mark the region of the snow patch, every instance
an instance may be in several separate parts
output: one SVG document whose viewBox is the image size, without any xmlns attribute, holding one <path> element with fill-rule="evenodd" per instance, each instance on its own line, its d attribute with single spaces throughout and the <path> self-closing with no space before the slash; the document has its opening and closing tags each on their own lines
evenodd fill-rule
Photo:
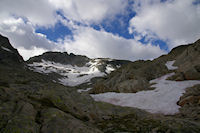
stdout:
<svg viewBox="0 0 200 133">
<path fill-rule="evenodd" d="M 115 66 L 118 68 L 119 68 L 122 66 L 120 65 Z"/>
<path fill-rule="evenodd" d="M 98 71 L 100 70 L 96 67 L 99 65 L 99 60 L 97 59 L 92 61 L 91 61 L 84 66 L 82 67 L 75 66 L 69 65 L 64 65 L 62 64 L 49 61 L 42 60 L 42 62 L 33 62 L 33 64 L 29 64 L 29 66 L 32 68 L 29 68 L 37 72 L 42 73 L 46 73 L 46 74 L 55 72 L 63 76 L 63 78 L 57 79 L 64 85 L 71 86 L 75 86 L 79 85 L 83 83 L 89 82 L 92 78 L 96 77 L 100 77 L 105 76 L 105 73 Z"/>
<path fill-rule="evenodd" d="M 167 61 L 165 65 L 167 66 L 168 70 L 174 70 L 178 68 L 177 66 L 173 66 L 173 65 L 175 61 Z"/>
<path fill-rule="evenodd" d="M 2 49 L 9 52 L 13 52 L 11 50 L 2 46 L 1 47 Z"/>
<path fill-rule="evenodd" d="M 105 73 L 106 72 L 108 74 L 115 70 L 109 63 L 106 67 Z"/>
<path fill-rule="evenodd" d="M 86 88 L 88 89 L 83 90 L 85 89 L 78 89 L 77 92 L 82 93 L 82 92 L 86 92 L 92 89 L 93 88 Z"/>
<path fill-rule="evenodd" d="M 157 83 L 153 85 L 150 87 L 154 87 L 157 89 L 146 91 L 142 91 L 135 93 L 119 93 L 111 92 L 93 95 L 91 95 L 94 99 L 96 101 L 101 101 L 109 103 L 116 105 L 131 107 L 135 107 L 141 109 L 143 109 L 151 113 L 161 113 L 166 115 L 169 114 L 174 114 L 179 112 L 179 108 L 181 107 L 176 104 L 179 99 L 185 91 L 186 88 L 191 87 L 197 84 L 200 84 L 200 81 L 195 80 L 191 81 L 172 81 L 166 80 L 166 79 L 174 74 L 175 73 L 172 73 L 153 80 L 149 82 L 152 83 Z"/>
</svg>

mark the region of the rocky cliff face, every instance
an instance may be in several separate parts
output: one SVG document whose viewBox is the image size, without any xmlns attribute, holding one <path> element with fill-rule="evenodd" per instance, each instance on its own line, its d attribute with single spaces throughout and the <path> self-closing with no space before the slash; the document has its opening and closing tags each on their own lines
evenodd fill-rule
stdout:
<svg viewBox="0 0 200 133">
<path fill-rule="evenodd" d="M 156 133 L 161 133 L 170 132 L 174 133 L 179 132 L 184 133 L 193 132 L 200 133 L 200 121 L 198 109 L 199 109 L 199 85 L 193 87 L 187 90 L 178 103 L 182 107 L 179 113 L 174 115 L 152 114 L 140 109 L 116 106 L 101 102 L 95 102 L 90 95 L 83 93 L 78 93 L 74 88 L 65 86 L 61 84 L 52 81 L 49 75 L 43 74 L 30 70 L 26 67 L 22 67 L 24 64 L 22 59 L 13 47 L 6 47 L 10 45 L 8 42 L 9 45 L 1 45 L 0 52 L 1 57 L 0 70 L 0 133 L 7 133 L 63 133 L 70 132 L 75 133 L 79 132 L 92 133 L 99 133 L 103 132 L 107 133 L 116 132 L 134 132 L 139 133 L 143 132 Z M 120 72 L 125 68 L 130 68 L 125 72 L 134 71 L 139 75 L 136 79 L 140 78 L 140 74 L 146 76 L 145 80 L 148 81 L 171 70 L 167 69 L 166 65 L 158 64 L 156 65 L 150 61 L 139 61 L 135 64 L 131 64 L 122 67 L 115 72 Z M 142 65 L 140 64 L 144 64 L 147 66 L 140 69 L 144 70 L 149 69 L 148 65 L 156 67 L 158 65 L 159 70 L 155 69 L 149 75 L 139 70 Z M 171 52 L 170 56 L 164 56 L 155 60 L 161 60 L 159 62 L 163 59 L 163 64 L 165 64 L 168 59 L 173 59 L 179 55 L 179 54 Z M 8 63 L 15 64 L 22 64 L 17 67 L 13 65 L 7 65 Z M 130 66 L 134 66 L 135 70 L 131 70 Z M 114 71 L 109 77 L 116 74 Z M 8 40 L 4 36 L 3 39 Z M 185 51 L 181 47 L 181 51 Z M 173 71 L 178 72 L 179 69 Z M 124 82 L 127 77 L 125 75 Z M 10 51 L 14 52 L 16 53 L 10 53 Z M 165 68 L 162 71 L 161 68 Z M 120 74 L 119 77 L 121 79 Z"/>
<path fill-rule="evenodd" d="M 7 65 L 18 65 L 23 62 L 23 58 L 19 55 L 18 51 L 12 47 L 8 39 L 7 38 L 0 35 L 0 63 L 3 63 Z"/>
<path fill-rule="evenodd" d="M 171 78 L 174 80 L 196 80 L 194 79 L 200 80 L 200 40 L 199 40 L 194 43 L 188 46 L 188 48 L 181 53 L 180 54 L 176 59 L 176 61 L 174 65 L 178 66 L 178 70 L 177 70 L 175 75 Z"/>
</svg>

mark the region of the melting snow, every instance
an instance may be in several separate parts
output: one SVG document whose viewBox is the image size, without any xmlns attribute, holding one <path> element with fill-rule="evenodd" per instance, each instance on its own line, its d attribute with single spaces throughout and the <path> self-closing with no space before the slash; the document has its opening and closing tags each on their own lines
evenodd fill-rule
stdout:
<svg viewBox="0 0 200 133">
<path fill-rule="evenodd" d="M 118 68 L 119 68 L 122 66 L 120 65 L 115 66 Z"/>
<path fill-rule="evenodd" d="M 112 66 L 108 64 L 106 67 L 106 73 L 108 74 L 115 70 Z"/>
<path fill-rule="evenodd" d="M 90 95 L 94 98 L 95 101 L 101 101 L 110 103 L 116 105 L 132 107 L 137 107 L 135 108 L 143 109 L 149 112 L 154 113 L 170 114 L 174 114 L 178 112 L 180 107 L 176 104 L 179 99 L 185 91 L 186 88 L 191 87 L 197 84 L 200 84 L 200 81 L 195 80 L 191 81 L 174 81 L 166 80 L 166 79 L 174 74 L 175 73 L 171 73 L 150 81 L 150 83 L 157 83 L 153 85 L 150 87 L 154 87 L 157 89 L 146 91 L 142 91 L 135 93 L 117 93 L 111 92 L 94 95 Z M 173 66 L 174 61 L 170 61 L 166 63 L 166 66 L 171 70 L 177 69 L 177 67 L 173 67 L 172 64 Z"/>
<path fill-rule="evenodd" d="M 78 89 L 77 92 L 82 93 L 82 92 L 86 92 L 92 89 L 93 88 L 86 88 L 88 89 L 83 90 L 85 89 Z"/>
<path fill-rule="evenodd" d="M 34 68 L 33 70 L 37 72 L 44 73 L 50 73 L 54 72 L 59 74 L 65 77 L 58 80 L 64 85 L 72 86 L 76 86 L 83 83 L 89 82 L 90 80 L 91 79 L 95 77 L 100 77 L 105 76 L 105 73 L 98 71 L 100 70 L 96 67 L 99 65 L 99 60 L 90 61 L 90 62 L 85 65 L 86 66 L 81 67 L 69 65 L 65 65 L 58 63 L 42 60 L 42 62 L 34 62 L 33 64 L 29 64 L 29 66 Z"/>
<path fill-rule="evenodd" d="M 13 52 L 11 50 L 2 46 L 1 47 L 2 49 L 9 52 Z"/>
<path fill-rule="evenodd" d="M 175 61 L 168 61 L 168 63 L 167 61 L 165 65 L 167 66 L 168 70 L 174 70 L 178 68 L 179 67 L 173 66 L 173 65 Z"/>
<path fill-rule="evenodd" d="M 140 108 L 152 113 L 153 113 L 174 114 L 178 112 L 180 107 L 176 104 L 179 99 L 185 91 L 186 88 L 191 87 L 197 84 L 200 84 L 200 81 L 178 81 L 180 82 L 167 80 L 165 79 L 173 75 L 173 73 L 166 75 L 157 79 L 151 81 L 151 83 L 158 83 L 154 85 L 151 86 L 157 88 L 154 90 L 145 91 L 141 91 L 136 93 L 116 93 L 112 92 L 99 94 L 95 95 L 91 95 L 95 100 L 96 101 L 101 101 L 106 102 L 117 105 L 124 106 Z"/>
</svg>

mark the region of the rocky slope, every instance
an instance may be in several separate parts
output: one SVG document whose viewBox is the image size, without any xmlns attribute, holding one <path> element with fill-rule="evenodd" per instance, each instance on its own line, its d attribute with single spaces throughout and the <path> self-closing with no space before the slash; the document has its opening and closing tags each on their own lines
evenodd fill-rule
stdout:
<svg viewBox="0 0 200 133">
<path fill-rule="evenodd" d="M 200 40 L 199 40 L 194 43 L 187 46 L 189 47 L 181 53 L 180 54 L 176 59 L 176 61 L 174 65 L 178 66 L 178 70 L 177 70 L 175 75 L 171 78 L 174 80 L 196 80 L 194 79 L 200 80 Z"/>
<path fill-rule="evenodd" d="M 183 133 L 194 132 L 198 133 L 200 130 L 199 113 L 195 111 L 199 106 L 198 97 L 191 98 L 192 100 L 187 100 L 191 96 L 195 96 L 199 94 L 199 87 L 198 85 L 192 88 L 192 92 L 188 89 L 181 99 L 179 103 L 182 107 L 183 111 L 178 114 L 170 116 L 166 116 L 161 114 L 151 114 L 140 109 L 116 106 L 109 104 L 100 102 L 96 102 L 87 94 L 77 92 L 74 88 L 68 87 L 58 83 L 52 82 L 50 76 L 35 72 L 29 69 L 23 61 L 21 57 L 15 49 L 7 46 L 11 46 L 7 38 L 0 36 L 0 42 L 7 40 L 6 46 L 1 43 L 0 58 L 1 56 L 0 71 L 0 133 L 69 133 L 99 133 L 103 132 L 107 133 L 118 132 L 129 132 L 142 133 L 140 132 L 148 133 L 163 133 L 168 132 L 175 133 L 179 132 Z M 188 114 L 192 111 L 194 115 Z M 17 65 L 10 65 L 15 64 Z"/>
<path fill-rule="evenodd" d="M 77 86 L 83 84 L 92 84 L 93 79 L 97 77 L 103 77 L 108 74 L 125 64 L 130 63 L 130 61 L 122 60 L 117 60 L 102 58 L 95 59 L 91 59 L 85 56 L 70 54 L 66 53 L 66 52 L 62 53 L 58 52 L 47 52 L 39 56 L 33 57 L 26 62 L 28 63 L 30 69 L 50 76 L 51 77 L 53 81 L 62 83 L 63 85 L 70 86 Z"/>
<path fill-rule="evenodd" d="M 23 62 L 23 58 L 19 55 L 18 51 L 12 47 L 8 39 L 7 38 L 0 35 L 0 62 L 1 64 L 14 65 L 18 65 Z"/>
<path fill-rule="evenodd" d="M 102 80 L 96 83 L 92 92 L 91 93 L 115 92 L 137 92 L 143 90 L 149 90 L 151 89 L 149 81 L 159 77 L 172 71 L 168 70 L 165 64 L 169 61 L 175 60 L 175 61 L 174 65 L 178 67 L 179 68 L 175 71 L 175 75 L 174 75 L 168 79 L 177 80 L 199 80 L 200 78 L 200 40 L 199 40 L 195 42 L 195 43 L 187 45 L 180 46 L 173 49 L 172 50 L 169 54 L 165 55 L 151 61 L 150 60 L 146 61 L 140 60 L 141 61 L 136 61 L 127 65 L 124 66 L 112 73 Z"/>
<path fill-rule="evenodd" d="M 122 110 L 118 107 L 112 107 L 112 106 L 100 103 L 95 103 L 92 98 L 87 95 L 82 95 L 78 93 L 72 88 L 66 87 L 62 85 L 52 82 L 49 78 L 49 76 L 43 75 L 29 70 L 23 62 L 22 58 L 17 57 L 21 57 L 15 49 L 10 45 L 8 40 L 6 45 L 0 45 L 6 47 L 0 51 L 0 55 L 5 55 L 5 51 L 7 52 L 8 56 L 4 56 L 4 59 L 0 65 L 0 133 L 45 133 L 58 132 L 62 133 L 69 132 L 89 132 L 93 133 L 98 132 L 102 132 L 95 123 L 108 119 L 115 114 L 122 115 L 131 113 L 131 109 L 126 109 Z M 12 62 L 13 64 L 17 62 L 20 63 L 17 67 L 8 64 Z M 4 37 L 0 37 L 0 41 L 5 40 L 3 39 L 9 40 Z M 15 55 L 9 56 L 9 55 L 11 52 Z"/>
</svg>

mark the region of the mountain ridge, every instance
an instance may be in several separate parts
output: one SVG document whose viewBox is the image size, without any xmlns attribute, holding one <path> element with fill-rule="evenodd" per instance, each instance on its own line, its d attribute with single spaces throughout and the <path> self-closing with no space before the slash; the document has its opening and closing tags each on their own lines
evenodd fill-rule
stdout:
<svg viewBox="0 0 200 133">
<path fill-rule="evenodd" d="M 31 70 L 46 74 L 53 78 L 52 80 L 59 82 L 65 85 L 74 86 L 76 86 L 84 83 L 88 83 L 95 78 L 102 77 L 110 73 L 123 65 L 130 63 L 130 61 L 124 60 L 118 60 L 106 58 L 97 58 L 91 59 L 85 56 L 72 54 L 73 53 L 69 54 L 66 52 L 63 53 L 59 52 L 46 52 L 44 54 L 30 58 L 28 61 L 26 61 L 28 65 Z"/>
<path fill-rule="evenodd" d="M 0 62 L 3 63 L 7 63 L 5 64 L 10 65 L 10 63 L 13 65 L 17 64 L 18 65 L 23 62 L 24 62 L 23 58 L 22 57 L 18 52 L 17 49 L 13 48 L 10 43 L 8 39 L 9 38 L 3 37 L 1 34 L 0 37 L 0 47 L 1 45 L 0 50 Z M 15 62 L 15 64 L 12 63 Z"/>
</svg>

